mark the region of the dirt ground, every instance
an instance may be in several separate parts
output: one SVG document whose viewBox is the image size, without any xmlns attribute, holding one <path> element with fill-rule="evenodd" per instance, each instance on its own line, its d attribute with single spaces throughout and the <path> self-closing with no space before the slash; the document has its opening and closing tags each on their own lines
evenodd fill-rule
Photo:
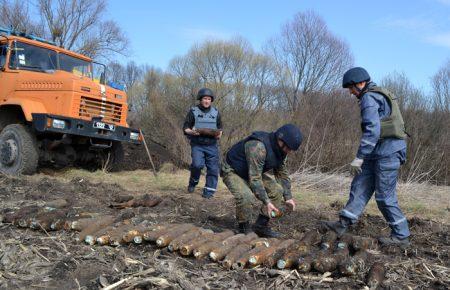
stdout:
<svg viewBox="0 0 450 290">
<path fill-rule="evenodd" d="M 9 223 L 0 224 L 0 289 L 99 289 L 123 279 L 127 279 L 115 289 L 147 289 L 151 288 L 214 289 L 236 288 L 243 289 L 287 288 L 326 289 L 361 289 L 365 287 L 364 278 L 367 273 L 367 268 L 355 277 L 341 277 L 333 272 L 329 278 L 317 273 L 300 274 L 291 270 L 279 271 L 259 267 L 239 271 L 223 269 L 220 265 L 207 260 L 198 260 L 186 258 L 149 244 L 136 245 L 132 244 L 118 247 L 100 246 L 89 246 L 76 241 L 77 232 L 45 232 L 17 228 Z M 92 181 L 88 178 L 76 177 L 66 181 L 45 173 L 35 177 L 12 178 L 0 175 L 0 209 L 2 213 L 29 205 L 42 205 L 51 200 L 65 198 L 72 204 L 69 214 L 84 212 L 107 214 L 130 219 L 136 224 L 147 219 L 150 223 L 177 222 L 190 223 L 217 231 L 234 228 L 234 205 L 231 195 L 222 190 L 211 200 L 204 200 L 197 194 L 187 194 L 182 189 L 174 190 L 171 186 L 155 190 L 127 191 L 117 183 Z M 412 246 L 405 250 L 390 248 L 373 252 L 373 259 L 385 263 L 387 271 L 383 289 L 450 289 L 450 241 L 449 224 L 436 222 L 415 217 L 409 220 L 412 233 Z M 282 233 L 284 238 L 298 238 L 306 231 L 318 227 L 318 221 L 333 218 L 342 205 L 340 201 L 301 209 L 274 222 L 274 228 Z M 108 205 L 120 195 L 127 194 L 135 195 L 144 193 L 154 194 L 163 197 L 163 202 L 154 208 L 112 209 Z M 388 235 L 389 230 L 381 216 L 365 215 L 351 231 L 363 236 L 376 237 L 382 234 Z"/>
</svg>

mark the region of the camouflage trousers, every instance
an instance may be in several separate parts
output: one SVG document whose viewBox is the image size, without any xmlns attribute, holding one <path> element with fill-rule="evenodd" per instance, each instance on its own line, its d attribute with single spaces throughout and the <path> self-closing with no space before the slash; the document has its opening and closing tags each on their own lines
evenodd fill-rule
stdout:
<svg viewBox="0 0 450 290">
<path fill-rule="evenodd" d="M 232 168 L 225 162 L 222 163 L 221 174 L 223 181 L 234 197 L 236 205 L 236 218 L 239 223 L 244 222 L 250 222 L 252 219 L 252 210 L 253 206 L 258 201 L 251 189 L 249 183 L 236 174 Z M 267 174 L 263 173 L 262 176 L 263 183 L 269 198 L 276 208 L 280 208 L 282 205 L 284 200 L 283 195 L 283 188 L 275 179 Z M 263 203 L 260 210 L 261 214 L 268 217 L 267 208 Z"/>
</svg>

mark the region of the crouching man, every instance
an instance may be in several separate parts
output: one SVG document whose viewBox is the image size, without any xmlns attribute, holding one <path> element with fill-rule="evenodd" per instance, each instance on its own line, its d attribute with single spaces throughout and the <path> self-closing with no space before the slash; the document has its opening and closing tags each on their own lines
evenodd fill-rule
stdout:
<svg viewBox="0 0 450 290">
<path fill-rule="evenodd" d="M 294 125 L 288 124 L 283 126 L 274 132 L 264 132 L 260 131 L 254 132 L 248 137 L 235 144 L 226 154 L 226 159 L 223 163 L 221 172 L 223 181 L 235 198 L 236 206 L 236 217 L 240 233 L 248 233 L 252 231 L 250 224 L 252 216 L 252 204 L 255 197 L 263 203 L 258 217 L 253 227 L 253 231 L 261 237 L 278 237 L 279 233 L 275 232 L 269 227 L 270 215 L 277 215 L 284 199 L 285 204 L 293 210 L 295 209 L 295 203 L 291 193 L 291 184 L 286 165 L 286 158 L 289 153 L 298 150 L 302 141 L 302 135 L 300 129 Z M 275 179 L 266 174 L 269 170 L 273 170 Z"/>
</svg>

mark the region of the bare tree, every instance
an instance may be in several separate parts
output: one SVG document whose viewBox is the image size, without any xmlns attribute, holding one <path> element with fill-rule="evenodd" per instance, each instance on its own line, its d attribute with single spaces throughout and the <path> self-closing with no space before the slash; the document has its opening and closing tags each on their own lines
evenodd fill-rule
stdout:
<svg viewBox="0 0 450 290">
<path fill-rule="evenodd" d="M 407 110 L 411 109 L 419 110 L 417 109 L 426 110 L 427 108 L 427 102 L 424 102 L 425 97 L 423 92 L 414 86 L 408 78 L 405 73 L 394 72 L 390 74 L 383 78 L 380 84 L 387 89 L 393 93 L 398 98 L 398 102 L 401 110 L 409 111 Z"/>
<path fill-rule="evenodd" d="M 104 21 L 103 18 L 107 5 L 105 0 L 38 0 L 37 6 L 42 20 L 46 25 L 46 31 L 54 42 L 61 46 L 71 50 L 74 50 L 92 57 L 105 57 L 112 53 L 123 53 L 126 48 L 127 39 L 114 21 L 110 20 Z"/>
<path fill-rule="evenodd" d="M 432 79 L 432 85 L 434 92 L 434 107 L 438 109 L 442 110 L 450 114 L 450 58 L 435 75 Z"/>
<path fill-rule="evenodd" d="M 113 54 L 126 54 L 128 41 L 125 35 L 115 21 L 104 19 L 105 12 L 107 7 L 106 0 L 35 0 L 35 12 L 40 20 L 34 21 L 30 14 L 30 7 L 27 1 L 9 0 L 0 0 L 1 7 L 0 10 L 0 25 L 10 27 L 21 32 L 31 33 L 41 37 L 47 38 L 54 42 L 59 46 L 95 58 L 100 58 L 109 59 Z"/>
<path fill-rule="evenodd" d="M 15 0 L 16 1 L 0 0 L 0 26 L 7 28 L 11 28 L 14 30 L 37 35 L 43 35 L 43 26 L 33 21 L 30 16 L 30 8 L 27 2 Z"/>
<path fill-rule="evenodd" d="M 283 88 L 284 96 L 292 111 L 296 111 L 298 107 L 300 97 L 313 92 L 322 91 L 330 91 L 340 80 L 345 70 L 352 65 L 354 59 L 346 42 L 336 36 L 330 31 L 322 18 L 313 12 L 296 13 L 293 20 L 283 26 L 280 35 L 270 40 L 267 45 L 267 53 L 273 57 L 277 66 L 280 86 Z"/>
</svg>

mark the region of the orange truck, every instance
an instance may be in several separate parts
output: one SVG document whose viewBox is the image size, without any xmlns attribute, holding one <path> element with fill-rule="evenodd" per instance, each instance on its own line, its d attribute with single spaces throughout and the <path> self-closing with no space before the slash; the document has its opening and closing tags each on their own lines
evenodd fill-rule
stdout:
<svg viewBox="0 0 450 290">
<path fill-rule="evenodd" d="M 141 143 L 142 137 L 139 130 L 130 128 L 126 122 L 128 112 L 127 97 L 123 87 L 110 83 L 106 84 L 106 66 L 96 63 L 90 58 L 67 50 L 37 37 L 0 28 L 0 173 L 11 175 L 33 174 L 39 165 L 50 164 L 61 167 L 74 165 L 110 169 L 118 166 L 124 157 L 122 142 Z"/>
</svg>

